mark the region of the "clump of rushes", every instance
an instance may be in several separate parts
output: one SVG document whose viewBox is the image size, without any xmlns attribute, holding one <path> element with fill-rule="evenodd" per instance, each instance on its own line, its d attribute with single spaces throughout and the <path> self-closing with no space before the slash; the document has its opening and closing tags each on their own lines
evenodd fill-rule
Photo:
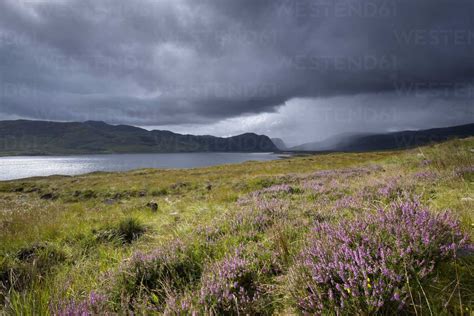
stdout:
<svg viewBox="0 0 474 316">
<path fill-rule="evenodd" d="M 257 279 L 258 273 L 255 263 L 251 260 L 243 256 L 240 251 L 236 251 L 236 253 L 228 256 L 208 268 L 202 279 L 202 286 L 200 292 L 200 302 L 204 307 L 206 314 L 214 314 L 219 315 L 224 314 L 237 315 L 254 314 L 258 312 L 257 309 L 258 304 L 256 303 L 260 296 Z"/>
<path fill-rule="evenodd" d="M 146 228 L 144 224 L 141 223 L 138 219 L 134 218 L 126 218 L 120 222 L 117 229 L 117 233 L 120 239 L 124 241 L 125 242 L 129 243 L 137 239 L 146 232 Z"/>
<path fill-rule="evenodd" d="M 116 275 L 115 286 L 113 291 L 119 304 L 127 303 L 133 309 L 134 302 L 138 302 L 155 310 L 162 311 L 169 296 L 178 294 L 194 284 L 196 284 L 201 275 L 201 261 L 202 255 L 197 247 L 192 244 L 185 243 L 177 239 L 166 246 L 157 249 L 151 253 L 147 254 L 140 252 L 135 253 L 129 262 L 124 265 Z"/>
<path fill-rule="evenodd" d="M 413 287 L 421 286 L 421 281 L 429 275 L 440 261 L 454 257 L 457 251 L 468 243 L 467 237 L 460 230 L 459 223 L 447 213 L 433 214 L 416 202 L 393 202 L 387 210 L 379 210 L 374 214 L 358 219 L 353 222 L 343 222 L 333 225 L 326 223 L 318 223 L 313 229 L 306 246 L 304 247 L 296 265 L 292 270 L 292 280 L 294 284 L 294 297 L 297 308 L 304 313 L 319 313 L 330 310 L 340 313 L 371 314 L 396 310 L 413 302 Z"/>
<path fill-rule="evenodd" d="M 125 218 L 119 222 L 116 226 L 112 227 L 107 227 L 94 233 L 99 240 L 103 240 L 108 241 L 118 240 L 124 244 L 131 243 L 141 237 L 146 231 L 147 227 L 136 218 Z"/>
</svg>

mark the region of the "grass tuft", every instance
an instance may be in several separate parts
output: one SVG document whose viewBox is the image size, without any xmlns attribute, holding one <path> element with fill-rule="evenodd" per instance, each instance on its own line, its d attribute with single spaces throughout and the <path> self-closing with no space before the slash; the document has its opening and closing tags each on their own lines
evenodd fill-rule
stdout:
<svg viewBox="0 0 474 316">
<path fill-rule="evenodd" d="M 111 241 L 119 241 L 124 244 L 129 244 L 140 238 L 147 230 L 147 226 L 142 223 L 141 221 L 136 218 L 129 217 L 120 221 L 117 225 L 113 226 L 108 226 L 98 231 L 94 232 L 98 240 Z"/>
</svg>

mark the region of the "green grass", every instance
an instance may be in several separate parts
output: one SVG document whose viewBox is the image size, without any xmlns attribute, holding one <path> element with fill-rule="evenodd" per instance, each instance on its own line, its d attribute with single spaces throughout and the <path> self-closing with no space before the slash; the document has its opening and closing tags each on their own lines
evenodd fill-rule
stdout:
<svg viewBox="0 0 474 316">
<path fill-rule="evenodd" d="M 50 304 L 84 299 L 92 290 L 110 295 L 106 309 L 118 311 L 147 309 L 149 305 L 167 305 L 171 311 L 170 297 L 192 301 L 199 288 L 201 274 L 241 246 L 246 256 L 258 257 L 249 271 L 273 271 L 257 277 L 265 286 L 265 295 L 257 313 L 298 314 L 290 296 L 288 273 L 314 220 L 332 222 L 350 220 L 371 210 L 388 205 L 396 196 L 380 198 L 375 194 L 379 188 L 394 180 L 400 191 L 420 196 L 421 201 L 434 212 L 449 209 L 460 218 L 463 230 L 474 238 L 474 180 L 472 172 L 462 171 L 474 164 L 474 137 L 406 151 L 362 153 L 342 153 L 297 157 L 268 162 L 257 162 L 184 170 L 141 170 L 119 173 L 99 173 L 70 177 L 57 176 L 5 182 L 0 183 L 0 279 L 4 285 L 0 290 L 0 313 L 23 315 L 51 313 Z M 472 253 L 451 262 L 440 264 L 429 284 L 424 287 L 429 300 L 423 299 L 407 309 L 408 313 L 429 314 L 468 313 L 472 310 L 474 301 L 474 261 Z M 136 252 L 147 254 L 166 248 L 177 239 L 184 244 L 177 257 L 169 258 L 140 274 L 129 275 L 126 267 Z M 246 201 L 255 191 L 286 183 L 296 189 L 289 192 L 272 193 L 273 199 L 283 204 L 280 212 L 259 222 L 254 219 L 263 214 L 253 210 L 255 201 Z M 333 177 L 321 185 L 330 189 L 315 193 L 304 188 L 303 184 L 316 171 L 364 167 L 377 164 L 378 169 L 366 174 Z M 334 211 L 336 203 L 346 196 L 354 196 L 365 191 L 363 207 L 344 207 Z M 422 172 L 436 174 L 435 178 L 414 176 Z M 148 205 L 152 201 L 159 205 L 155 212 Z M 40 199 L 50 192 L 56 199 Z M 122 301 L 135 297 L 135 304 Z"/>
</svg>

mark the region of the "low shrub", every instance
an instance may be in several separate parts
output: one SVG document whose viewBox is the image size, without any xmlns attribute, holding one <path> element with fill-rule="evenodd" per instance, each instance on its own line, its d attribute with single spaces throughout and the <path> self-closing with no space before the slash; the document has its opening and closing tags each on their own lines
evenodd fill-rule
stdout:
<svg viewBox="0 0 474 316">
<path fill-rule="evenodd" d="M 82 300 L 77 300 L 73 299 L 66 301 L 62 301 L 55 305 L 50 305 L 50 312 L 54 315 L 60 316 L 93 315 L 107 315 L 107 298 L 105 295 L 99 294 L 95 292 L 91 292 L 88 297 Z"/>
<path fill-rule="evenodd" d="M 288 216 L 288 211 L 290 207 L 290 203 L 288 201 L 279 199 L 262 197 L 257 195 L 258 196 L 252 196 L 245 200 L 241 200 L 239 203 L 242 208 L 237 214 L 230 218 L 230 225 L 234 231 L 239 230 L 248 230 L 258 232 L 263 232 L 270 227 L 277 221 L 284 221 Z"/>
<path fill-rule="evenodd" d="M 447 213 L 433 214 L 428 210 L 421 207 L 417 201 L 393 202 L 386 211 L 382 210 L 351 222 L 343 222 L 333 225 L 326 223 L 317 223 L 291 274 L 293 283 L 295 304 L 302 313 L 319 313 L 330 310 L 338 313 L 371 314 L 402 308 L 413 298 L 410 296 L 413 289 L 432 272 L 436 264 L 445 259 L 452 258 L 458 249 L 467 243 L 467 237 L 461 233 L 458 222 Z"/>
<path fill-rule="evenodd" d="M 225 314 L 229 315 L 248 314 L 254 314 L 258 313 L 257 307 L 256 303 L 260 295 L 258 283 L 258 273 L 254 263 L 249 259 L 242 256 L 238 250 L 236 254 L 225 257 L 224 259 L 210 266 L 204 275 L 202 281 L 202 286 L 200 292 L 200 303 L 202 304 L 206 314 L 213 314 L 220 315 Z"/>
</svg>

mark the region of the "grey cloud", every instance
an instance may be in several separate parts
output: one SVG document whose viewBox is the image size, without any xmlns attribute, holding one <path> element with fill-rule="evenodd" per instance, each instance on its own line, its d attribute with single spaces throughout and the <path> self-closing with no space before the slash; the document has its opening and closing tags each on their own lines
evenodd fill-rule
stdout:
<svg viewBox="0 0 474 316">
<path fill-rule="evenodd" d="M 402 96 L 430 92 L 433 99 L 453 100 L 467 108 L 473 95 L 457 93 L 468 89 L 474 75 L 474 21 L 471 17 L 474 7 L 474 2 L 467 0 L 276 0 L 165 0 L 161 1 L 145 0 L 130 1 L 120 0 L 5 0 L 0 3 L 0 93 L 0 116 L 63 120 L 102 119 L 110 122 L 141 125 L 204 124 L 248 114 L 274 113 L 287 102 L 295 98 L 324 98 L 366 94 L 377 100 L 377 94 L 398 94 Z"/>
<path fill-rule="evenodd" d="M 222 136 L 234 135 L 249 131 L 265 134 L 283 139 L 290 145 L 298 145 L 302 143 L 323 140 L 335 135 L 357 133 L 382 133 L 392 131 L 412 129 L 424 129 L 436 127 L 443 127 L 470 123 L 474 121 L 474 108 L 466 102 L 453 103 L 444 99 L 433 100 L 427 95 L 399 95 L 395 93 L 384 93 L 379 95 L 360 94 L 356 96 L 342 96 L 319 99 L 293 99 L 280 108 L 276 112 L 245 116 L 208 124 L 188 124 L 172 125 L 161 127 L 183 133 L 204 134 L 210 134 Z"/>
</svg>

